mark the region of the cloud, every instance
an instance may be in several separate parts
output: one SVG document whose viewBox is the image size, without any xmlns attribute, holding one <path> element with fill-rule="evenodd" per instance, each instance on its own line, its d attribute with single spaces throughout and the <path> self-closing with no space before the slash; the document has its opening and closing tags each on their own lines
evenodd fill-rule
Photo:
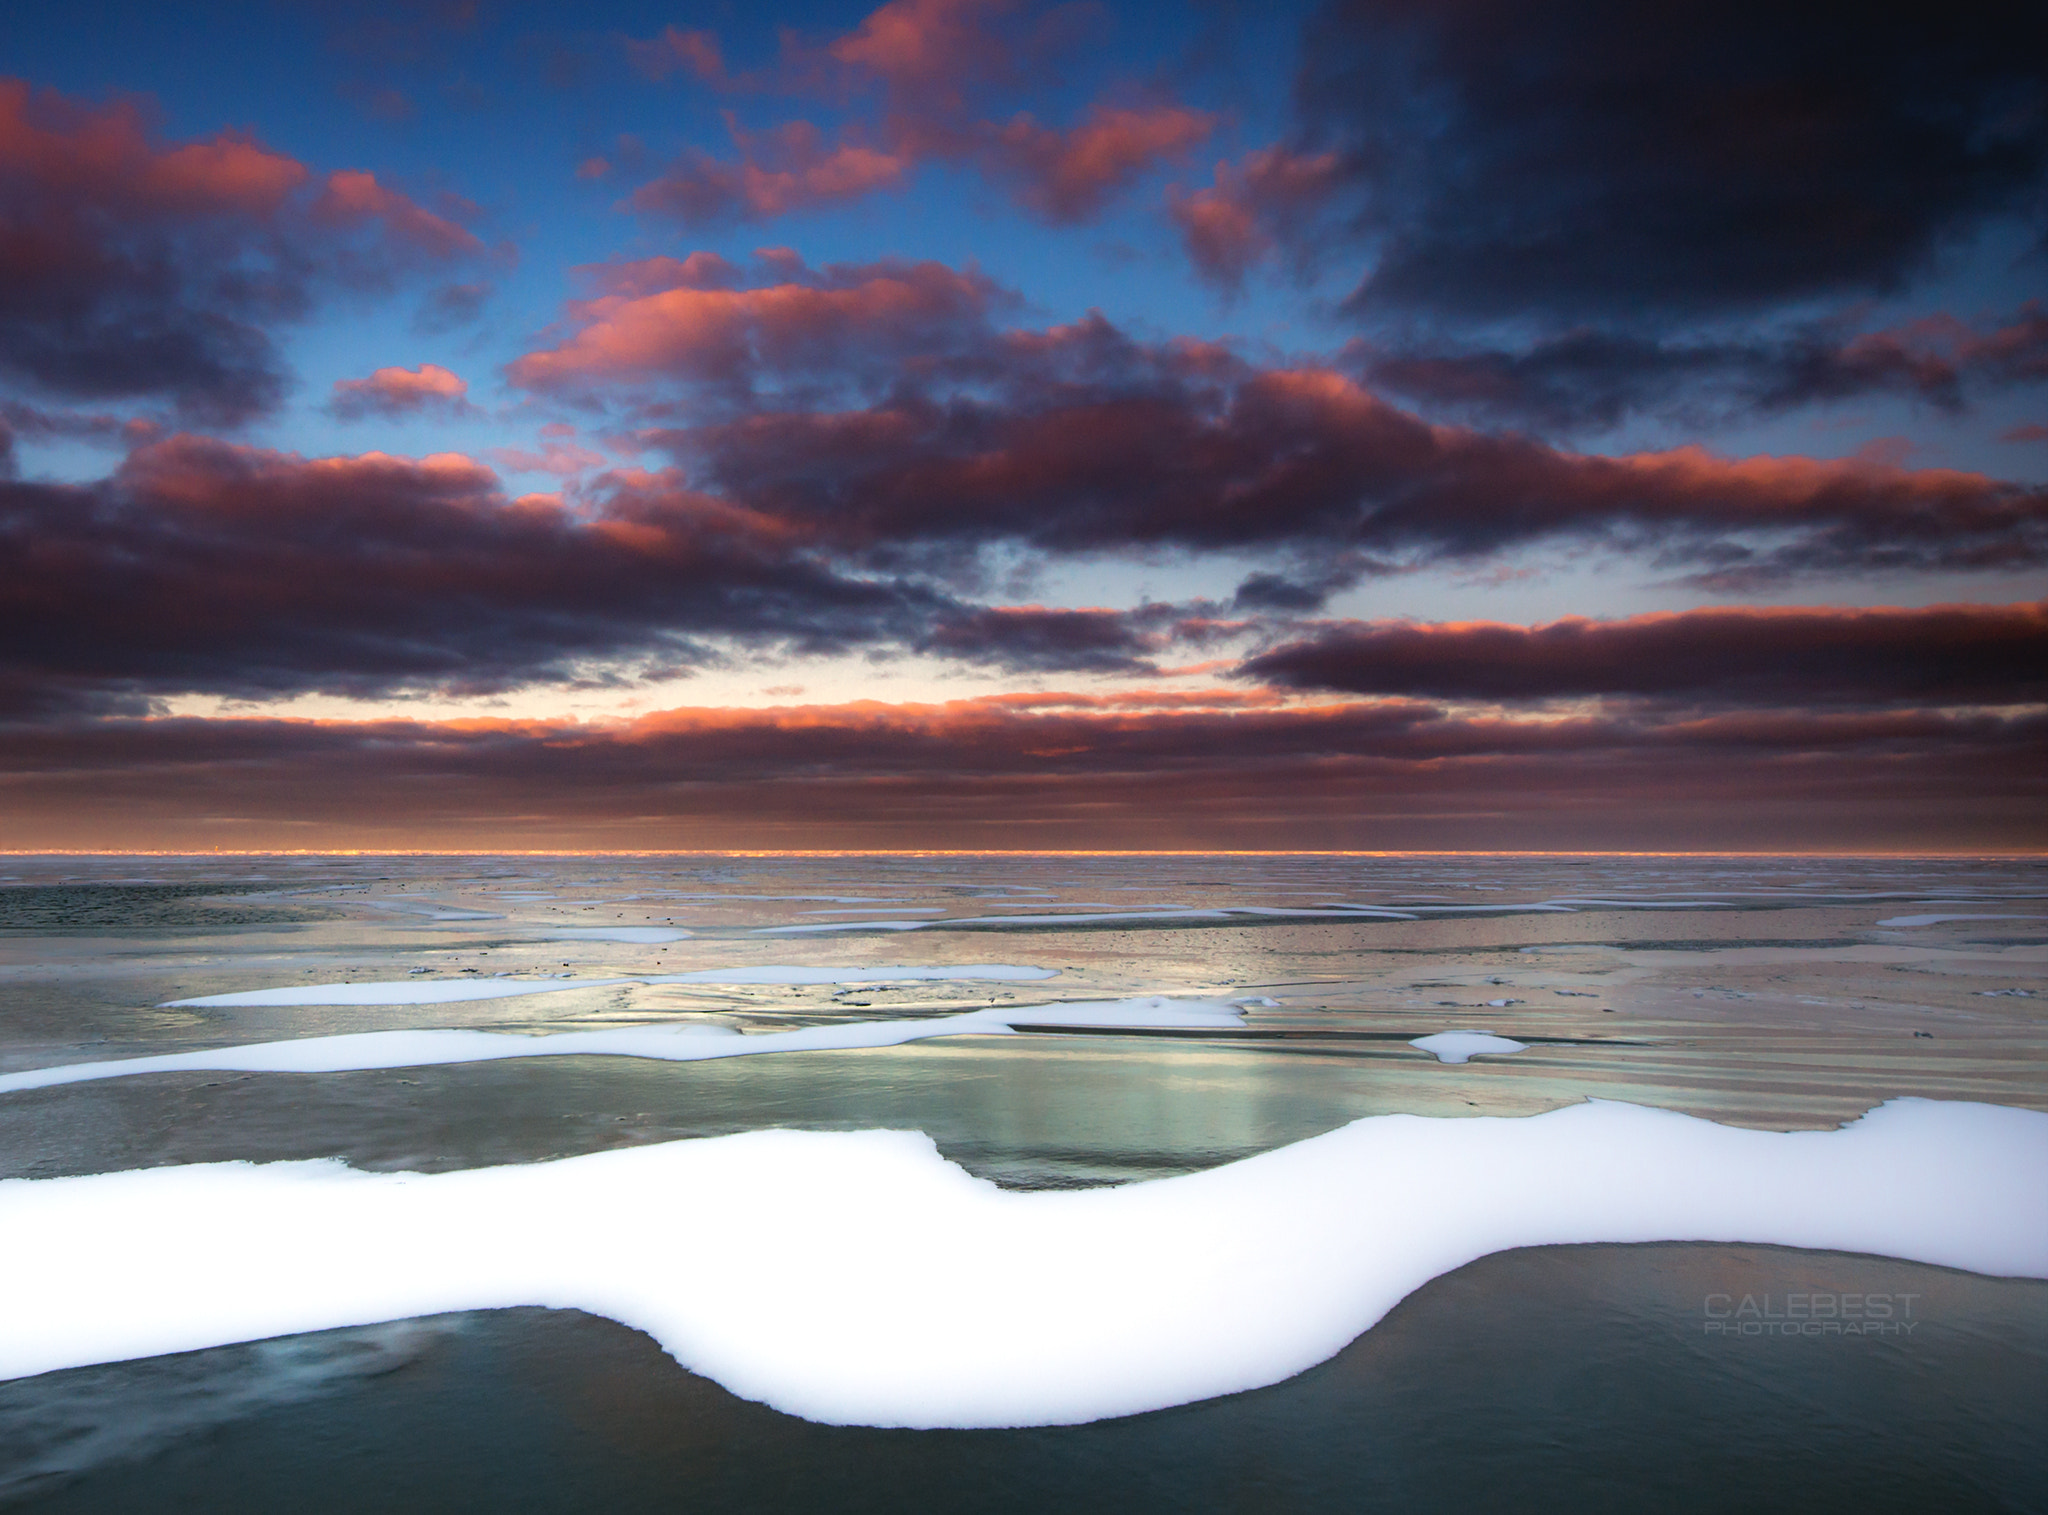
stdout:
<svg viewBox="0 0 2048 1515">
<path fill-rule="evenodd" d="M 1663 340 L 1586 327 L 1537 341 L 1521 349 L 1471 346 L 1442 338 L 1388 347 L 1357 340 L 1347 350 L 1346 363 L 1378 389 L 1413 400 L 1432 413 L 1485 423 L 1533 426 L 1549 434 L 1611 427 L 1633 414 L 1652 413 L 1705 422 L 1868 396 L 1897 395 L 1956 413 L 1972 396 L 2048 381 L 2048 313 L 2030 301 L 2008 319 L 1973 326 L 1947 313 L 1861 333 L 1846 332 L 1837 320 L 1741 338 Z"/>
<path fill-rule="evenodd" d="M 654 37 L 646 40 L 626 38 L 624 44 L 627 56 L 635 69 L 650 79 L 660 81 L 677 72 L 686 73 L 709 85 L 723 88 L 729 82 L 718 37 L 708 30 L 678 28 L 671 24 Z"/>
<path fill-rule="evenodd" d="M 1094 106 L 1081 123 L 1064 131 L 1048 128 L 1021 113 L 1005 124 L 981 126 L 979 156 L 994 176 L 1014 183 L 1018 202 L 1052 224 L 1070 224 L 1094 218 L 1114 194 L 1127 188 L 1158 165 L 1179 158 L 1206 139 L 1216 123 L 1212 114 L 1181 106 L 1164 104 L 1140 108 Z"/>
<path fill-rule="evenodd" d="M 1749 0 L 1690 0 L 1649 10 L 1620 0 L 1576 0 L 1535 9 L 1505 0 L 1332 0 L 1308 29 L 1298 93 L 1304 138 L 1344 155 L 1356 238 L 1371 267 L 1354 300 L 1359 313 L 1627 325 L 1772 309 L 1796 300 L 1890 294 L 1996 217 L 2038 215 L 2048 166 L 2048 101 L 2037 60 L 2048 52 L 2048 12 L 2010 3 L 1882 13 Z"/>
<path fill-rule="evenodd" d="M 1263 552 L 1281 560 L 1242 587 L 1243 608 L 1301 610 L 1367 575 L 1442 562 L 1475 562 L 1544 542 L 1600 546 L 1725 589 L 1802 575 L 1921 569 L 2016 569 L 2048 555 L 2048 491 L 1962 471 L 1903 468 L 1901 457 L 1727 459 L 1697 447 L 1604 456 L 1422 419 L 1333 368 L 1260 366 L 1216 342 L 1135 340 L 1098 315 L 1048 329 L 1002 329 L 996 319 L 1015 302 L 978 273 L 931 263 L 807 267 L 787 251 L 766 250 L 752 275 L 709 252 L 585 269 L 598 294 L 570 305 L 566 334 L 508 367 L 514 385 L 624 411 L 641 445 L 667 451 L 680 470 L 633 487 L 708 489 L 825 547 L 894 572 L 967 573 L 997 543 L 1055 552 Z M 1968 340 L 2025 356 L 2006 336 L 2018 323 Z"/>
<path fill-rule="evenodd" d="M 1001 541 L 1048 551 L 1266 551 L 1354 575 L 1445 561 L 1473 562 L 1540 543 L 1570 541 L 1645 556 L 1652 565 L 1730 586 L 1803 574 L 1934 568 L 2013 568 L 2040 563 L 2048 549 L 2048 491 L 1959 471 L 1902 468 L 1874 460 L 1730 459 L 1693 447 L 1612 457 L 1572 453 L 1530 439 L 1429 424 L 1326 368 L 1260 369 L 1209 343 L 1141 344 L 1094 318 L 1043 332 L 1003 332 L 962 344 L 957 362 L 911 367 L 874 403 L 848 410 L 767 410 L 689 426 L 645 429 L 642 439 L 670 450 L 694 481 L 844 549 L 931 567 Z"/>
<path fill-rule="evenodd" d="M 796 119 L 761 134 L 744 131 L 729 114 L 726 123 L 741 155 L 738 161 L 722 160 L 695 150 L 634 192 L 628 202 L 636 211 L 672 217 L 692 225 L 730 221 L 759 222 L 797 210 L 858 199 L 878 190 L 900 187 L 912 163 L 906 156 L 845 140 L 828 145 L 814 124 Z"/>
<path fill-rule="evenodd" d="M 21 701 L 132 698 L 196 690 L 249 699 L 308 690 L 365 696 L 399 690 L 495 691 L 542 679 L 630 678 L 633 665 L 678 669 L 717 661 L 725 644 L 806 653 L 917 647 L 1002 667 L 1107 667 L 1118 637 L 1134 653 L 1153 636 L 1138 623 L 1122 632 L 1093 613 L 982 610 L 915 581 L 845 573 L 784 523 L 679 487 L 636 488 L 626 475 L 573 500 L 550 494 L 508 498 L 491 469 L 458 453 L 412 459 L 380 453 L 316 459 L 181 434 L 136 447 L 113 477 L 92 486 L 0 481 L 0 683 Z"/>
<path fill-rule="evenodd" d="M 1341 162 L 1336 152 L 1298 153 L 1278 144 L 1246 154 L 1236 162 L 1218 162 L 1210 187 L 1169 196 L 1169 210 L 1182 235 L 1184 247 L 1198 274 L 1216 287 L 1233 292 L 1241 288 L 1250 271 L 1286 242 L 1297 245 L 1324 209 L 1340 177 Z"/>
<path fill-rule="evenodd" d="M 791 120 L 755 133 L 727 113 L 736 159 L 689 151 L 626 202 L 635 210 L 700 226 L 726 221 L 758 221 L 901 187 L 921 162 L 937 161 L 969 166 L 1008 188 L 1022 207 L 1052 224 L 1070 224 L 1097 216 L 1109 200 L 1163 164 L 1176 161 L 1208 137 L 1217 122 L 1211 112 L 1157 100 L 1097 100 L 1074 125 L 1054 128 L 1021 111 L 999 121 L 985 113 L 990 96 L 1017 86 L 1075 40 L 1085 7 L 1040 10 L 1002 0 L 891 0 L 849 31 L 820 43 L 786 32 L 779 67 L 767 73 L 729 74 L 715 34 L 669 28 L 651 41 L 627 41 L 628 56 L 650 78 L 684 70 L 718 89 L 776 90 L 839 103 L 879 95 L 879 110 L 828 137 L 808 120 Z"/>
<path fill-rule="evenodd" d="M 1419 624 L 1393 621 L 1329 624 L 1247 660 L 1238 675 L 1287 688 L 1438 699 L 1537 701 L 1588 696 L 1652 698 L 1754 706 L 2019 704 L 2048 698 L 2048 603 L 2001 605 L 1950 605 L 1919 609 L 1706 609 L 1609 621 L 1570 618 L 1535 627 L 1482 623 Z"/>
<path fill-rule="evenodd" d="M 326 289 L 382 284 L 408 269 L 433 266 L 481 250 L 475 235 L 361 172 L 340 171 L 320 176 L 297 160 L 234 131 L 186 142 L 165 142 L 151 128 L 141 104 L 128 98 L 87 106 L 16 80 L 0 80 L 0 376 L 39 394 L 72 401 L 159 400 L 202 422 L 231 425 L 277 407 L 291 382 L 269 328 L 300 318 Z"/>
<path fill-rule="evenodd" d="M 445 284 L 428 292 L 413 320 L 413 329 L 422 334 L 441 334 L 472 323 L 480 317 L 483 307 L 494 292 L 494 285 L 484 281 Z"/>
<path fill-rule="evenodd" d="M 763 389 L 836 392 L 865 373 L 894 380 L 905 365 L 985 342 L 988 313 L 1012 299 L 981 274 L 932 263 L 885 262 L 811 270 L 792 254 L 771 251 L 755 270 L 756 287 L 740 287 L 746 275 L 722 258 L 701 252 L 684 261 L 664 257 L 578 270 L 597 291 L 592 298 L 571 303 L 568 314 L 574 330 L 555 347 L 523 355 L 506 370 L 511 383 L 536 391 L 571 394 L 669 384 L 719 390 L 734 398 L 753 397 Z"/>
<path fill-rule="evenodd" d="M 400 367 L 380 368 L 364 379 L 335 381 L 327 409 L 341 419 L 354 420 L 372 416 L 393 419 L 419 414 L 435 415 L 446 419 L 477 412 L 467 400 L 467 383 L 449 370 L 428 362 L 413 371 Z"/>
<path fill-rule="evenodd" d="M 76 721 L 0 730 L 0 794 L 22 824 L 21 845 L 176 846 L 202 838 L 290 846 L 1064 847 L 1675 848 L 2004 850 L 2048 844 L 2042 758 L 2048 726 L 2037 714 L 1955 716 L 1932 711 L 1513 720 L 1453 716 L 1415 701 L 1145 708 L 1051 695 L 924 704 L 673 710 L 617 726 L 538 722 Z"/>
</svg>

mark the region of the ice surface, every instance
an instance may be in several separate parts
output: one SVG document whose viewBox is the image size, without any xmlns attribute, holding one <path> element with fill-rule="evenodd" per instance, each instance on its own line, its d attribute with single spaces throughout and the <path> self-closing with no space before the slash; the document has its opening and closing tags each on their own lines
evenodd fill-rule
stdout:
<svg viewBox="0 0 2048 1515">
<path fill-rule="evenodd" d="M 536 979 L 462 977 L 458 978 L 352 982 L 291 986 L 217 994 L 165 1002 L 170 1006 L 303 1006 L 436 1004 L 495 999 L 642 982 L 639 978 Z"/>
<path fill-rule="evenodd" d="M 725 1027 L 700 1023 L 530 1035 L 449 1029 L 400 1030 L 302 1038 L 197 1051 L 65 1065 L 0 1075 L 0 1093 L 155 1072 L 217 1071 L 314 1073 L 423 1066 L 545 1056 L 606 1055 L 685 1061 L 782 1052 L 882 1047 L 954 1034 L 1009 1034 L 1013 1022 L 1037 1026 L 1062 1026 L 1203 1029 L 1242 1028 L 1244 1018 L 1226 1002 L 1147 997 L 1124 1000 L 997 1008 L 914 1019 L 839 1022 L 787 1031 L 742 1036 Z"/>
<path fill-rule="evenodd" d="M 658 927 L 552 928 L 537 934 L 544 940 L 594 941 L 639 944 L 659 944 L 685 939 L 693 934 L 688 930 Z"/>
<path fill-rule="evenodd" d="M 1464 1030 L 1455 1030 L 1437 1033 L 1411 1040 L 1409 1045 L 1431 1053 L 1442 1063 L 1463 1064 L 1474 1054 L 1509 1054 L 1526 1050 L 1526 1043 L 1483 1032 Z"/>
<path fill-rule="evenodd" d="M 623 984 L 787 984 L 866 983 L 905 980 L 1036 980 L 1057 977 L 1057 971 L 1017 965 L 982 964 L 957 966 L 819 967 L 776 966 L 707 970 L 677 974 L 584 979 L 463 978 L 333 983 L 241 991 L 164 1002 L 169 1006 L 254 1006 L 431 1004 L 493 999 Z"/>
<path fill-rule="evenodd" d="M 1924 914 L 1893 917 L 1875 922 L 1878 927 L 1918 927 L 1954 921 L 2002 920 L 2048 920 L 2048 917 L 2036 915 L 2001 914 Z"/>
<path fill-rule="evenodd" d="M 463 1309 L 522 1306 L 584 1309 L 649 1333 L 683 1364 L 743 1396 L 819 1422 L 930 1427 L 1055 1425 L 1129 1414 L 1273 1384 L 1330 1357 L 1423 1283 L 1494 1251 L 1535 1245 L 1699 1240 L 1853 1251 L 1999 1275 L 2048 1277 L 2048 1114 L 1993 1106 L 1908 1099 L 1892 1101 L 1839 1131 L 1768 1133 L 1630 1105 L 1597 1101 L 1525 1118 L 1381 1116 L 1201 1174 L 1080 1192 L 1005 1192 L 945 1161 L 921 1133 L 763 1131 L 443 1175 L 361 1173 L 332 1161 L 178 1167 L 0 1185 L 0 1378 Z M 819 1258 L 834 1258 L 831 1286 L 820 1286 Z"/>
<path fill-rule="evenodd" d="M 835 966 L 812 967 L 779 965 L 746 968 L 718 969 L 651 977 L 647 983 L 692 983 L 730 985 L 796 985 L 851 984 L 909 981 L 987 980 L 992 981 L 1039 981 L 1059 976 L 1059 970 L 1031 966 L 1002 964 L 922 966 L 892 965 L 869 967 Z"/>
<path fill-rule="evenodd" d="M 272 1006 L 403 1005 L 436 1004 L 495 999 L 644 982 L 639 978 L 539 979 L 462 977 L 443 979 L 408 978 L 404 980 L 331 983 L 232 992 L 164 1002 L 169 1006 Z"/>
</svg>

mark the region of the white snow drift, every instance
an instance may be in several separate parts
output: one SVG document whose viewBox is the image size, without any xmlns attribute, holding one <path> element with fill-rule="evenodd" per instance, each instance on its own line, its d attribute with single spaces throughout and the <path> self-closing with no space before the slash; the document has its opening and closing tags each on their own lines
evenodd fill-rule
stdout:
<svg viewBox="0 0 2048 1515">
<path fill-rule="evenodd" d="M 921 1133 L 765 1131 L 445 1175 L 361 1174 L 336 1161 L 204 1165 L 0 1185 L 0 1377 L 456 1310 L 520 1305 L 583 1309 L 648 1332 L 681 1362 L 741 1395 L 820 1422 L 909 1426 L 1007 1426 L 1083 1422 L 1269 1385 L 1330 1357 L 1427 1280 L 1503 1248 L 1564 1243 L 1707 1240 L 1849 1250 L 2004 1275 L 2048 1276 L 2048 1114 L 1983 1105 L 1898 1099 L 1839 1131 L 1778 1134 L 1731 1128 L 1674 1113 L 1600 1101 L 1521 1119 L 1382 1116 L 1202 1174 L 1088 1191 L 1007 1193 L 945 1161 Z"/>
</svg>

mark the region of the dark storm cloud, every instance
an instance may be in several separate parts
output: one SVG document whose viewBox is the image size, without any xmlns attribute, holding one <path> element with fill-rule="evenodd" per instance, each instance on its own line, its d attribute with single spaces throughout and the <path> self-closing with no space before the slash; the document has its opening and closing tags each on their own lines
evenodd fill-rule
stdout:
<svg viewBox="0 0 2048 1515">
<path fill-rule="evenodd" d="M 1029 707 L 1001 697 L 940 705 L 672 711 L 620 726 L 503 722 L 100 721 L 0 731 L 0 791 L 33 845 L 43 824 L 76 844 L 169 845 L 201 835 L 318 846 L 330 829 L 370 844 L 720 846 L 1067 846 L 1632 846 L 1651 833 L 1665 846 L 2019 846 L 2039 844 L 2048 791 L 2048 728 L 2038 716 L 1960 717 L 1925 711 L 1517 721 L 1451 718 L 1412 701 L 1282 709 L 1127 710 L 1037 696 Z"/>
<path fill-rule="evenodd" d="M 1409 399 L 1429 413 L 1557 433 L 1611 426 L 1633 413 L 1656 413 L 1705 422 L 1788 410 L 1813 403 L 1891 395 L 1958 412 L 1971 396 L 2048 381 L 2048 314 L 2032 301 L 2008 320 L 1974 327 L 1947 315 L 1854 335 L 1816 324 L 1781 336 L 1759 335 L 1739 340 L 1668 340 L 1583 328 L 1545 339 L 1519 350 L 1444 342 L 1380 346 L 1355 341 L 1345 358 L 1374 388 Z"/>
<path fill-rule="evenodd" d="M 490 469 L 453 453 L 419 462 L 377 454 L 317 461 L 183 435 L 139 448 L 113 478 L 90 488 L 14 482 L 0 489 L 0 661 L 19 711 L 40 701 L 198 690 L 251 698 L 306 689 L 367 695 L 406 687 L 491 691 L 541 677 L 576 678 L 586 660 L 632 656 L 670 667 L 714 660 L 698 638 L 742 638 L 756 647 L 827 653 L 860 646 L 921 644 L 977 661 L 1030 667 L 1132 665 L 1147 633 L 1091 613 L 1000 611 L 965 605 L 914 583 L 848 577 L 811 555 L 786 525 L 701 495 L 625 493 L 575 506 L 549 495 L 507 499 Z"/>
<path fill-rule="evenodd" d="M 321 292 L 339 285 L 376 286 L 407 267 L 436 265 L 483 250 L 472 232 L 358 171 L 317 175 L 303 163 L 236 132 L 176 143 L 157 136 L 137 101 L 85 105 L 16 80 L 0 80 L 0 376 L 42 395 L 93 402 L 140 399 L 170 402 L 183 416 L 213 424 L 235 424 L 277 407 L 291 382 L 269 328 L 305 315 Z"/>
<path fill-rule="evenodd" d="M 1335 0 L 1308 29 L 1298 96 L 1306 141 L 1342 154 L 1372 272 L 1354 299 L 1362 312 L 1623 325 L 1764 309 L 1801 299 L 1893 292 L 1995 215 L 2040 216 L 2048 157 L 2048 11 L 2031 0 L 1993 0 L 1895 9 L 1779 0 L 1682 0 L 1659 6 L 1604 0 L 1533 6 L 1508 0 Z"/>
<path fill-rule="evenodd" d="M 1282 577 L 1248 584 L 1244 609 L 1297 609 L 1369 573 L 1567 539 L 1647 551 L 1669 571 L 1714 574 L 1718 582 L 1872 568 L 2024 566 L 2048 554 L 2048 492 L 1974 475 L 1793 459 L 1725 460 L 1693 448 L 1613 457 L 1571 453 L 1528 438 L 1427 423 L 1331 368 L 1259 366 L 1225 345 L 1195 340 L 1137 341 L 1097 314 L 1039 331 L 996 326 L 1012 298 L 977 272 L 893 262 L 815 270 L 779 251 L 752 277 L 709 252 L 588 270 L 599 292 L 573 304 L 555 344 L 514 361 L 507 377 L 526 389 L 613 407 L 638 423 L 638 442 L 670 452 L 680 467 L 632 484 L 645 492 L 706 489 L 876 567 L 938 572 L 970 570 L 982 549 L 998 542 L 1055 551 L 1248 551 L 1286 558 Z M 2003 328 L 1920 329 L 1867 342 L 1863 362 L 2027 367 L 2038 362 L 2037 310 Z"/>
<path fill-rule="evenodd" d="M 1602 622 L 1573 618 L 1533 627 L 1483 623 L 1424 625 L 1399 622 L 1345 623 L 1315 627 L 1311 634 L 1249 659 L 1238 674 L 1283 687 L 1381 695 L 1511 701 L 1590 696 L 1648 697 L 1757 706 L 2016 704 L 2048 698 L 2048 604 L 1941 606 L 1923 609 L 1707 609 Z"/>
<path fill-rule="evenodd" d="M 1694 448 L 1614 457 L 1574 454 L 1528 439 L 1426 424 L 1328 369 L 1253 370 L 1205 347 L 1135 351 L 1096 321 L 1020 343 L 1015 371 L 999 391 L 937 396 L 907 388 L 870 407 L 836 413 L 761 413 L 714 425 L 644 435 L 674 451 L 690 477 L 820 540 L 884 563 L 938 563 L 1000 541 L 1053 551 L 1259 551 L 1356 574 L 1430 562 L 1469 561 L 1541 543 L 1570 540 L 1644 552 L 1670 572 L 1714 575 L 1718 583 L 1883 568 L 1995 568 L 2038 564 L 2048 552 L 2048 491 L 1965 473 L 1800 459 L 1727 460 Z M 1104 348 L 1119 371 L 1111 379 L 1061 369 L 1047 349 Z"/>
</svg>

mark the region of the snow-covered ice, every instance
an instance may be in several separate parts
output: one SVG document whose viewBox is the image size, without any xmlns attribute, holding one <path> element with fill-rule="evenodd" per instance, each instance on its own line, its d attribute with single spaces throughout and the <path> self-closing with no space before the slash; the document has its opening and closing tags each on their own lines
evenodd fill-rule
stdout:
<svg viewBox="0 0 2048 1515">
<path fill-rule="evenodd" d="M 86 1177 L 0 1181 L 0 1378 L 453 1310 L 521 1306 L 585 1309 L 649 1333 L 683 1364 L 743 1396 L 819 1422 L 928 1427 L 1057 1425 L 1130 1414 L 1272 1384 L 1329 1358 L 1427 1280 L 1509 1247 L 1601 1242 L 1720 1241 L 1862 1252 L 1997 1275 L 2048 1277 L 2048 1114 L 1995 1106 L 1897 1099 L 1837 1131 L 1768 1133 L 1620 1103 L 1592 1102 L 1524 1118 L 1381 1116 L 1207 1172 L 1107 1189 L 1012 1193 L 966 1174 L 920 1133 L 763 1131 L 443 1175 L 361 1173 L 336 1160 L 159 1168 Z"/>
<path fill-rule="evenodd" d="M 725 1027 L 700 1023 L 530 1035 L 451 1029 L 397 1030 L 302 1038 L 187 1052 L 63 1065 L 0 1075 L 0 1093 L 158 1072 L 213 1071 L 313 1073 L 397 1068 L 550 1056 L 604 1055 L 687 1061 L 773 1053 L 882 1047 L 949 1035 L 1010 1033 L 1013 1023 L 1046 1026 L 1212 1029 L 1243 1028 L 1243 1017 L 1224 1002 L 1148 997 L 1123 1000 L 997 1008 L 913 1019 L 838 1022 L 786 1031 L 742 1036 Z"/>
<path fill-rule="evenodd" d="M 1451 1030 L 1413 1039 L 1407 1044 L 1430 1053 L 1443 1063 L 1462 1064 L 1475 1054 L 1511 1054 L 1527 1049 L 1526 1043 L 1488 1033 L 1468 1030 Z"/>
</svg>

